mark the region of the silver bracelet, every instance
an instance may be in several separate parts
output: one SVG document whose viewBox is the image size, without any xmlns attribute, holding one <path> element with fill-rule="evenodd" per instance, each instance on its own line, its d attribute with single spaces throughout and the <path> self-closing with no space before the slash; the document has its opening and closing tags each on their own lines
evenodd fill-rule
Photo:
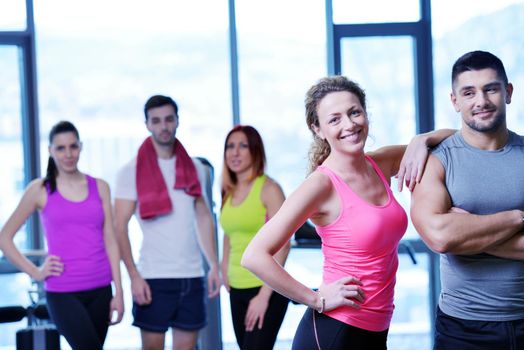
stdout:
<svg viewBox="0 0 524 350">
<path fill-rule="evenodd" d="M 317 311 L 320 315 L 321 314 L 324 312 L 325 308 L 325 298 L 319 293 L 321 292 L 318 292 L 319 298 L 320 296 L 321 305 L 319 311 L 317 308 Z"/>
</svg>

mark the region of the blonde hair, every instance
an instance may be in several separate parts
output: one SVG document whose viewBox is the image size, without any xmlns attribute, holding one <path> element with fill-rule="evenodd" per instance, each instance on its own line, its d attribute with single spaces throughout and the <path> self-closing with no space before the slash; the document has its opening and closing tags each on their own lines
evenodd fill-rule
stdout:
<svg viewBox="0 0 524 350">
<path fill-rule="evenodd" d="M 343 76 L 330 76 L 321 79 L 307 91 L 305 100 L 306 118 L 306 122 L 313 135 L 313 141 L 310 147 L 309 154 L 309 172 L 313 172 L 318 166 L 322 164 L 329 155 L 331 151 L 330 147 L 327 141 L 322 139 L 316 135 L 312 126 L 319 127 L 319 118 L 317 112 L 318 105 L 325 96 L 332 92 L 346 91 L 356 95 L 365 112 L 366 109 L 366 99 L 364 90 L 356 83 Z"/>
</svg>

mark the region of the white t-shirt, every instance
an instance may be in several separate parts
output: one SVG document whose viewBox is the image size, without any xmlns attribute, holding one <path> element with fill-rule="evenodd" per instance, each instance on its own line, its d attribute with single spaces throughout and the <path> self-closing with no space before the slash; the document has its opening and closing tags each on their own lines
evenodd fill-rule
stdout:
<svg viewBox="0 0 524 350">
<path fill-rule="evenodd" d="M 202 257 L 196 231 L 195 197 L 188 195 L 182 190 L 177 190 L 173 188 L 175 180 L 175 157 L 168 159 L 158 159 L 158 164 L 164 178 L 173 207 L 173 211 L 171 213 L 146 220 L 141 219 L 139 213 L 139 204 L 137 203 L 135 214 L 143 233 L 143 237 L 139 260 L 137 267 L 143 278 L 188 278 L 204 276 Z M 136 158 L 123 166 L 118 173 L 115 190 L 115 198 L 137 201 L 136 176 Z M 202 188 L 204 194 L 206 182 L 204 165 L 200 161 L 193 159 Z"/>
</svg>

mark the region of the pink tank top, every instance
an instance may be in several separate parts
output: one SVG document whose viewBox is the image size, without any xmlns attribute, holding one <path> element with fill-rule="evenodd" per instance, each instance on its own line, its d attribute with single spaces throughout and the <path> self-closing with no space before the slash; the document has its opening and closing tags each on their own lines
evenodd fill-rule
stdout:
<svg viewBox="0 0 524 350">
<path fill-rule="evenodd" d="M 98 190 L 96 179 L 86 175 L 88 187 L 88 195 L 86 199 L 80 202 L 73 202 L 64 198 L 58 190 L 52 193 L 47 186 L 47 202 L 40 215 L 44 227 L 48 250 L 48 254 L 59 256 L 64 266 L 64 270 L 60 276 L 50 276 L 45 281 L 45 290 L 52 292 L 71 292 L 87 290 L 105 286 L 111 283 L 112 278 L 110 266 L 104 243 L 103 228 L 105 219 L 102 202 Z"/>
<path fill-rule="evenodd" d="M 360 197 L 336 174 L 330 169 L 325 166 L 320 166 L 316 169 L 328 176 L 340 198 L 341 204 L 339 216 L 331 223 L 325 226 L 317 226 L 317 231 L 322 241 L 322 251 L 324 256 L 323 277 L 324 283 L 330 283 L 349 275 L 354 276 L 360 279 L 366 298 L 360 310 L 344 306 L 325 313 L 329 316 L 350 325 L 372 331 L 383 331 L 389 327 L 394 307 L 393 301 L 395 281 L 395 277 L 398 265 L 397 246 L 407 227 L 407 217 L 405 212 L 395 199 L 384 176 L 372 159 L 366 156 L 366 158 L 373 166 L 383 183 L 388 195 L 386 204 L 378 206 L 369 203 Z"/>
</svg>

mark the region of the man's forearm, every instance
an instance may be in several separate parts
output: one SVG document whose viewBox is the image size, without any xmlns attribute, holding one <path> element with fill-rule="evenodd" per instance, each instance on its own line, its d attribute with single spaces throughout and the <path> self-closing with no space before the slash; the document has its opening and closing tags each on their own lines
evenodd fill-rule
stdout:
<svg viewBox="0 0 524 350">
<path fill-rule="evenodd" d="M 128 229 L 123 227 L 117 227 L 116 231 L 117 235 L 118 244 L 120 251 L 121 258 L 125 265 L 129 275 L 131 279 L 132 278 L 139 274 L 135 264 L 132 253 L 131 246 L 128 234 Z"/>
<path fill-rule="evenodd" d="M 218 262 L 216 250 L 215 235 L 214 225 L 211 219 L 199 219 L 198 224 L 198 232 L 199 240 L 201 247 L 203 253 L 209 265 L 217 267 L 218 266 Z"/>
<path fill-rule="evenodd" d="M 491 249 L 500 244 L 505 242 L 518 232 L 523 229 L 523 225 L 520 211 L 516 210 L 489 215 L 478 215 L 458 213 L 434 214 L 424 225 L 424 229 L 419 230 L 431 248 L 441 253 L 464 254 L 477 254 Z"/>
<path fill-rule="evenodd" d="M 486 253 L 502 258 L 520 260 L 524 260 L 524 231 L 520 231 L 508 240 L 485 251 Z"/>
</svg>

